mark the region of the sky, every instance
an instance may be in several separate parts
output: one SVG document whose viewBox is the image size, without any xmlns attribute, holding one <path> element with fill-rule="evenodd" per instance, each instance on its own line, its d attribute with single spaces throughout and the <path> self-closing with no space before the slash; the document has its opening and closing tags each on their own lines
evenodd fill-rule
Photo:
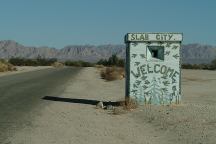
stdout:
<svg viewBox="0 0 216 144">
<path fill-rule="evenodd" d="M 27 46 L 46 46 L 58 48 L 61 48 L 67 45 L 79 45 L 90 44 L 94 45 L 107 44 L 124 44 L 124 35 L 129 32 L 182 32 L 184 36 L 183 44 L 196 43 L 212 45 L 216 45 L 216 0 L 0 0 L 0 40 L 13 40 Z"/>
</svg>

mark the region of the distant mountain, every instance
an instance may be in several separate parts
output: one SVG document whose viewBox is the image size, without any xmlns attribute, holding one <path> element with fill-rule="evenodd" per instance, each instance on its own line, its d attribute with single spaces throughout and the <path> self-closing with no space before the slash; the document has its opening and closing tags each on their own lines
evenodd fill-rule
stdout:
<svg viewBox="0 0 216 144">
<path fill-rule="evenodd" d="M 0 58 L 3 58 L 8 59 L 12 57 L 32 58 L 36 58 L 40 56 L 44 58 L 56 58 L 62 61 L 69 60 L 82 60 L 91 62 L 95 62 L 99 60 L 99 59 L 106 58 L 110 57 L 113 54 L 117 54 L 119 57 L 124 58 L 125 56 L 125 45 L 101 45 L 97 46 L 91 45 L 70 45 L 60 49 L 45 47 L 32 47 L 24 46 L 14 41 L 8 40 L 4 40 L 6 41 L 0 41 Z M 189 44 L 187 45 L 183 45 L 182 48 L 182 57 L 183 63 L 199 64 L 202 63 L 209 63 L 214 59 L 216 58 L 216 47 L 211 46 L 207 45 L 193 44 Z"/>
<path fill-rule="evenodd" d="M 58 50 L 54 48 L 42 47 L 37 48 L 35 47 L 27 47 L 20 44 L 14 41 L 8 40 L 4 40 L 6 41 L 0 41 L 0 58 L 4 58 L 8 59 L 12 57 L 16 57 L 31 58 L 35 58 L 39 55 L 46 58 L 54 58 L 58 54 Z"/>
<path fill-rule="evenodd" d="M 196 64 L 209 63 L 214 59 L 216 59 L 216 47 L 215 47 L 208 45 L 193 44 L 189 44 L 187 45 L 183 45 L 182 48 L 182 62 L 185 63 Z"/>
</svg>

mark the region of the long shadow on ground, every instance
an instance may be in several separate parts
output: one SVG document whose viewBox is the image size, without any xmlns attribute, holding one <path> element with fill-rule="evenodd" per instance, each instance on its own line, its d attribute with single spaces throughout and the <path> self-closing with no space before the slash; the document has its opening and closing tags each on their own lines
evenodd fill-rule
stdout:
<svg viewBox="0 0 216 144">
<path fill-rule="evenodd" d="M 45 100 L 54 101 L 64 102 L 75 103 L 84 104 L 91 105 L 95 105 L 101 101 L 96 100 L 84 99 L 67 98 L 66 98 L 51 96 L 46 96 L 41 99 Z M 108 101 L 110 102 L 104 101 L 103 102 L 104 106 L 110 105 L 115 106 L 120 106 L 121 101 L 120 103 L 120 101 L 114 102 Z"/>
</svg>

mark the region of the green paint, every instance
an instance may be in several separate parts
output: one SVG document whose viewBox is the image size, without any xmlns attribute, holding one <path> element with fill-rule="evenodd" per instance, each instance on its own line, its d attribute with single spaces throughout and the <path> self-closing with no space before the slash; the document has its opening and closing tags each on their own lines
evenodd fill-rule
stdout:
<svg viewBox="0 0 216 144">
<path fill-rule="evenodd" d="M 178 74 L 179 76 L 179 72 L 175 71 L 173 75 L 172 74 L 172 79 L 175 80 L 177 76 Z"/>
<path fill-rule="evenodd" d="M 147 65 L 147 69 L 148 73 L 153 73 L 153 71 L 150 66 L 151 65 Z"/>
<path fill-rule="evenodd" d="M 161 72 L 160 71 L 160 65 L 159 64 L 155 64 L 154 68 L 154 72 L 157 73 Z"/>
<path fill-rule="evenodd" d="M 140 77 L 141 76 L 140 72 L 140 68 L 138 66 L 137 68 L 137 73 L 135 73 L 135 72 L 131 70 L 131 74 L 136 78 Z"/>
<path fill-rule="evenodd" d="M 161 41 L 171 40 L 173 36 L 172 34 L 156 34 L 156 40 Z"/>
<path fill-rule="evenodd" d="M 152 65 L 152 68 L 150 64 L 144 64 L 139 66 L 138 66 L 133 69 L 137 71 L 136 72 L 132 70 L 131 69 L 131 73 L 135 78 L 139 78 L 142 74 L 142 76 L 153 73 L 159 73 L 166 76 L 170 76 L 169 77 L 174 79 L 178 73 L 178 72 L 173 69 L 172 68 L 165 65 L 156 64 Z"/>
<path fill-rule="evenodd" d="M 148 40 L 149 36 L 148 38 L 148 34 L 131 34 L 131 41 L 141 41 Z"/>
<path fill-rule="evenodd" d="M 174 69 L 170 68 L 169 66 L 166 72 L 166 75 L 170 77 L 172 77 L 173 73 L 174 73 Z"/>
<path fill-rule="evenodd" d="M 165 74 L 167 71 L 167 66 L 163 65 L 162 64 L 160 71 L 161 74 Z"/>
<path fill-rule="evenodd" d="M 147 74 L 145 67 L 146 67 L 146 64 L 144 64 L 140 66 L 140 69 L 143 76 L 146 74 Z"/>
</svg>

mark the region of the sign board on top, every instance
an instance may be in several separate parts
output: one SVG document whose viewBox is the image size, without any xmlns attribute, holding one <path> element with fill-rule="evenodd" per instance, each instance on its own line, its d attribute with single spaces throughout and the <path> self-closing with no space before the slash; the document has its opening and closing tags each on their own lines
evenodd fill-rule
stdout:
<svg viewBox="0 0 216 144">
<path fill-rule="evenodd" d="M 126 36 L 126 42 L 134 42 L 132 41 L 136 42 L 149 41 L 169 41 L 173 42 L 178 41 L 182 41 L 183 37 L 182 39 L 182 33 L 128 33 Z"/>
</svg>

